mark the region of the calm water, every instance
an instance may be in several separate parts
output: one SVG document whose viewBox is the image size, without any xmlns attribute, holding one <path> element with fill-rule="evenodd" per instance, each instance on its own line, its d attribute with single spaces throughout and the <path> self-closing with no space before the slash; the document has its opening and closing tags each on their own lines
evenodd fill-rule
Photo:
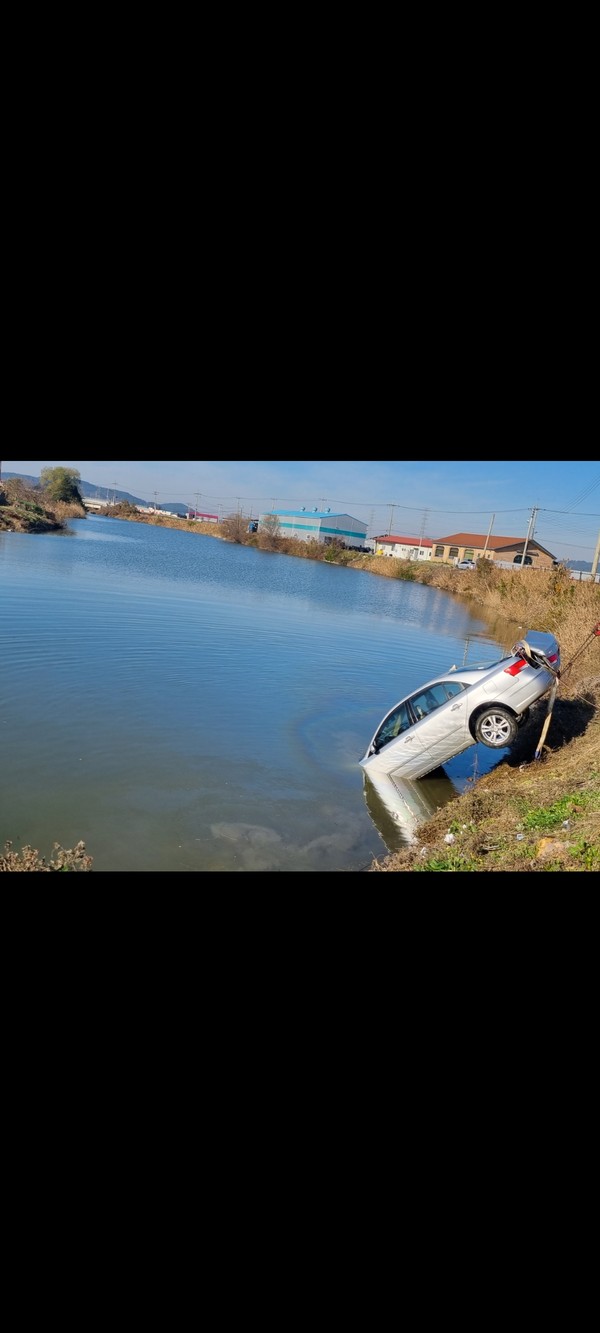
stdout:
<svg viewBox="0 0 600 1333">
<path fill-rule="evenodd" d="M 489 626 L 448 595 L 423 586 L 223 543 L 219 539 L 90 516 L 61 534 L 0 534 L 0 842 L 29 843 L 49 858 L 55 840 L 67 848 L 82 838 L 96 871 L 338 871 L 362 869 L 402 842 L 401 834 L 366 792 L 359 761 L 381 717 L 399 697 L 453 663 L 494 660 L 516 635 L 509 626 Z M 477 763 L 480 773 L 498 761 L 499 755 L 477 745 L 446 767 L 447 778 L 426 780 L 439 805 L 462 789 Z"/>
</svg>

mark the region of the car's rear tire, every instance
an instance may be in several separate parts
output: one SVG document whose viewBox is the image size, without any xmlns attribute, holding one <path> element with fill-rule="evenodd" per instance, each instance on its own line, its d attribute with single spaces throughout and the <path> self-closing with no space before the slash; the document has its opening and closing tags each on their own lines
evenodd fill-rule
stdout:
<svg viewBox="0 0 600 1333">
<path fill-rule="evenodd" d="M 518 729 L 516 720 L 512 713 L 501 705 L 490 705 L 479 714 L 475 722 L 474 729 L 476 740 L 491 748 L 503 748 L 513 743 L 517 735 Z"/>
</svg>

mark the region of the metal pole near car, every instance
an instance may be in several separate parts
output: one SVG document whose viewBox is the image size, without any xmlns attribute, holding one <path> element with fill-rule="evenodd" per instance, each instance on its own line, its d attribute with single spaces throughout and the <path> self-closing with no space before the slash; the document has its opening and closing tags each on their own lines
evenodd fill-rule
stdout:
<svg viewBox="0 0 600 1333">
<path fill-rule="evenodd" d="M 491 519 L 483 551 L 482 556 L 485 557 L 488 547 L 489 540 L 491 533 L 493 524 L 495 517 L 495 512 Z"/>
<path fill-rule="evenodd" d="M 525 558 L 529 541 L 533 538 L 534 527 L 535 525 L 535 517 L 537 513 L 537 508 L 533 506 L 529 525 L 521 560 L 521 568 L 525 568 Z"/>
<path fill-rule="evenodd" d="M 591 581 L 594 583 L 597 571 L 600 555 L 600 531 L 598 537 L 598 538 L 593 559 L 591 571 Z M 1 477 L 1 464 L 0 466 L 0 479 Z"/>
</svg>

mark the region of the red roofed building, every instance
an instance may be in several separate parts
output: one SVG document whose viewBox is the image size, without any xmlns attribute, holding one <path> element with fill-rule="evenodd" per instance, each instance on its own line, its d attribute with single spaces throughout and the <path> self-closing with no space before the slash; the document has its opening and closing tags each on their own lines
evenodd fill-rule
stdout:
<svg viewBox="0 0 600 1333">
<path fill-rule="evenodd" d="M 430 560 L 432 556 L 433 543 L 431 539 L 387 534 L 373 538 L 375 554 L 382 554 L 396 557 L 400 559 L 417 560 Z"/>
<path fill-rule="evenodd" d="M 483 557 L 501 565 L 521 564 L 526 542 L 525 564 L 538 568 L 551 569 L 557 562 L 557 558 L 534 539 L 528 540 L 524 537 L 511 537 L 460 532 L 438 539 L 433 545 L 432 560 L 456 563 L 463 560 L 476 560 Z"/>
</svg>

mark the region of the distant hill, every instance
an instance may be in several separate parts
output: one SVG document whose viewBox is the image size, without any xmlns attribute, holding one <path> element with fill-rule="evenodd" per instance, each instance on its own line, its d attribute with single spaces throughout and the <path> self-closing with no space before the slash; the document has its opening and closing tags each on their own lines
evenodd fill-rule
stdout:
<svg viewBox="0 0 600 1333">
<path fill-rule="evenodd" d="M 591 572 L 592 566 L 592 562 L 584 561 L 568 560 L 564 562 L 568 568 L 574 571 Z"/>
<path fill-rule="evenodd" d="M 98 499 L 106 499 L 127 500 L 133 504 L 151 507 L 151 502 L 137 497 L 126 491 L 98 485 L 81 479 L 78 483 L 78 487 L 83 498 Z M 165 510 L 174 513 L 186 515 L 191 507 L 180 502 L 175 502 L 158 506 L 158 509 Z M 39 477 L 7 471 L 2 474 L 7 479 L 19 478 L 32 485 L 39 485 Z"/>
</svg>

